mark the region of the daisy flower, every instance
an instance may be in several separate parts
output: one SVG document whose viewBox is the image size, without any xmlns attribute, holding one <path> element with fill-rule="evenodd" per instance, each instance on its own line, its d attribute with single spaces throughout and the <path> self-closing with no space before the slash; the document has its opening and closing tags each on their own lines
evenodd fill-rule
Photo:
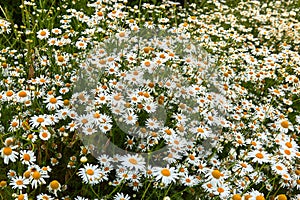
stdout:
<svg viewBox="0 0 300 200">
<path fill-rule="evenodd" d="M 29 150 L 21 150 L 20 153 L 20 157 L 23 165 L 24 164 L 29 165 L 33 164 L 36 160 L 36 156 L 35 156 L 33 151 Z"/>
<path fill-rule="evenodd" d="M 98 160 L 100 165 L 103 166 L 109 165 L 112 161 L 113 159 L 106 154 L 102 154 L 96 159 Z"/>
<path fill-rule="evenodd" d="M 39 167 L 37 166 L 36 166 L 31 169 L 30 183 L 31 181 L 32 188 L 36 189 L 38 186 L 39 185 L 46 184 L 45 178 L 49 178 L 48 174 Z"/>
<path fill-rule="evenodd" d="M 189 175 L 186 174 L 186 175 L 180 178 L 180 180 L 184 186 L 192 187 L 198 184 L 198 179 L 196 177 Z"/>
<path fill-rule="evenodd" d="M 16 196 L 15 200 L 28 200 L 28 194 L 26 193 L 24 194 L 20 194 Z"/>
<path fill-rule="evenodd" d="M 37 197 L 36 196 L 37 200 L 53 200 L 55 199 L 51 196 L 50 195 L 41 193 L 41 195 L 40 193 Z"/>
<path fill-rule="evenodd" d="M 224 173 L 217 169 L 211 169 L 207 172 L 206 176 L 208 181 L 214 186 L 222 184 L 223 181 L 226 177 Z"/>
<path fill-rule="evenodd" d="M 122 193 L 117 193 L 114 197 L 113 199 L 116 200 L 129 200 L 130 198 L 130 197 L 127 193 L 126 195 Z"/>
<path fill-rule="evenodd" d="M 30 98 L 30 93 L 26 90 L 23 90 L 19 91 L 16 95 L 16 100 L 19 102 L 25 102 L 29 100 Z"/>
<path fill-rule="evenodd" d="M 29 183 L 29 179 L 25 179 L 27 178 L 20 176 L 16 176 L 12 178 L 10 184 L 8 185 L 11 185 L 13 189 L 17 189 L 22 190 L 23 188 L 27 188 L 26 184 L 27 186 Z"/>
<path fill-rule="evenodd" d="M 76 196 L 74 200 L 90 200 L 88 198 L 80 197 L 82 196 L 77 196 L 77 198 Z"/>
<path fill-rule="evenodd" d="M 272 170 L 277 174 L 282 175 L 288 173 L 288 171 L 287 167 L 283 164 L 279 162 L 277 163 L 273 163 L 272 166 Z"/>
<path fill-rule="evenodd" d="M 145 103 L 145 104 L 143 108 L 147 113 L 154 113 L 155 112 L 157 108 L 157 104 L 156 104 L 153 102 L 149 102 Z"/>
<path fill-rule="evenodd" d="M 41 29 L 43 30 L 39 30 L 37 33 L 37 38 L 41 40 L 46 39 L 48 38 L 50 34 L 49 30 L 45 29 Z"/>
<path fill-rule="evenodd" d="M 20 127 L 21 122 L 20 119 L 19 120 L 16 116 L 10 123 L 10 125 L 8 129 L 8 131 L 13 132 L 19 129 Z"/>
<path fill-rule="evenodd" d="M 56 62 L 59 66 L 66 65 L 69 60 L 69 56 L 67 54 L 63 54 L 63 55 L 60 54 L 55 57 L 56 58 Z"/>
<path fill-rule="evenodd" d="M 289 119 L 284 118 L 279 120 L 274 124 L 276 124 L 277 130 L 279 130 L 281 132 L 286 133 L 290 130 L 293 131 L 294 129 L 292 124 L 290 124 L 292 123 L 287 120 Z"/>
<path fill-rule="evenodd" d="M 17 158 L 18 152 L 14 151 L 13 149 L 17 148 L 17 146 L 12 147 L 6 146 L 2 148 L 1 151 L 1 157 L 4 158 L 4 164 L 8 164 L 10 162 L 8 161 L 15 162 Z"/>
<path fill-rule="evenodd" d="M 53 180 L 53 182 L 52 180 L 48 186 L 48 189 L 49 191 L 54 193 L 55 196 L 57 196 L 57 191 L 60 191 L 61 189 L 61 185 L 57 180 Z"/>
<path fill-rule="evenodd" d="M 129 111 L 125 112 L 124 116 L 125 120 L 125 123 L 129 125 L 135 125 L 138 120 L 138 116 L 135 114 L 133 110 L 127 110 Z"/>
<path fill-rule="evenodd" d="M 143 157 L 139 157 L 136 153 L 136 155 L 126 155 L 120 158 L 121 163 L 122 161 L 122 166 L 128 167 L 131 170 L 144 171 L 145 169 L 145 164 L 146 164 Z"/>
<path fill-rule="evenodd" d="M 75 46 L 79 49 L 86 49 L 87 45 L 87 43 L 83 41 L 77 41 L 75 44 Z"/>
<path fill-rule="evenodd" d="M 47 115 L 46 114 L 44 115 L 40 115 L 31 117 L 31 119 L 29 120 L 30 124 L 34 127 L 33 128 L 42 126 L 46 126 L 51 124 L 51 121 Z"/>
<path fill-rule="evenodd" d="M 61 96 L 56 97 L 53 95 L 49 95 L 49 97 L 48 95 L 44 101 L 45 104 L 47 104 L 46 107 L 48 110 L 57 110 L 58 108 L 63 106 L 62 96 L 61 98 Z"/>
<path fill-rule="evenodd" d="M 176 171 L 175 167 L 170 167 L 168 166 L 164 168 L 160 167 L 154 167 L 153 176 L 154 176 L 156 181 L 160 181 L 166 186 L 173 182 L 175 183 L 178 178 L 178 173 Z"/>
<path fill-rule="evenodd" d="M 39 136 L 41 140 L 46 141 L 50 139 L 51 135 L 51 133 L 46 129 L 41 128 L 40 133 L 39 131 Z"/>
<path fill-rule="evenodd" d="M 53 34 L 58 35 L 62 33 L 62 30 L 58 28 L 53 28 L 51 31 Z"/>
<path fill-rule="evenodd" d="M 155 118 L 148 118 L 146 121 L 145 125 L 147 125 L 145 126 L 151 130 L 154 130 L 159 128 L 160 124 L 160 122 Z"/>
<path fill-rule="evenodd" d="M 253 151 L 249 153 L 248 153 L 247 157 L 252 159 L 253 162 L 258 162 L 260 164 L 270 162 L 270 157 L 272 156 L 268 153 L 264 151 L 254 150 L 256 151 Z"/>
<path fill-rule="evenodd" d="M 250 191 L 250 195 L 249 193 L 250 197 L 249 200 L 265 200 L 264 194 L 259 192 L 260 191 L 253 190 L 253 188 L 251 193 Z"/>
<path fill-rule="evenodd" d="M 214 187 L 213 193 L 214 195 L 218 195 L 220 198 L 221 199 L 227 199 L 229 197 L 230 193 L 230 187 L 229 189 L 228 185 L 225 185 L 223 184 L 219 186 L 215 188 Z"/>
<path fill-rule="evenodd" d="M 88 165 L 84 165 L 84 167 L 79 169 L 78 175 L 82 178 L 84 183 L 93 185 L 99 183 L 99 181 L 101 178 L 101 174 L 105 174 L 98 168 L 98 165 L 86 164 Z"/>
</svg>

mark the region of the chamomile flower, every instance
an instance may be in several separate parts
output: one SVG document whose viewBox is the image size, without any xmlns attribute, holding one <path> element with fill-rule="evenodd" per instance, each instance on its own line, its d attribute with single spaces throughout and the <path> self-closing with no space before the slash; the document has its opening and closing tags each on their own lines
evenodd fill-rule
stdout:
<svg viewBox="0 0 300 200">
<path fill-rule="evenodd" d="M 52 180 L 48 186 L 48 190 L 53 193 L 54 193 L 55 196 L 57 196 L 57 192 L 61 190 L 61 185 L 57 180 L 53 180 L 53 182 Z"/>
<path fill-rule="evenodd" d="M 287 133 L 290 129 L 292 131 L 294 130 L 293 126 L 289 120 L 285 118 L 281 119 L 280 119 L 275 123 L 278 130 L 283 133 Z"/>
<path fill-rule="evenodd" d="M 249 152 L 247 157 L 251 159 L 254 162 L 256 162 L 260 164 L 265 163 L 271 162 L 270 161 L 271 155 L 268 153 L 264 151 L 254 150 L 256 151 Z"/>
<path fill-rule="evenodd" d="M 167 166 L 168 167 L 155 167 L 153 171 L 153 176 L 154 176 L 156 181 L 160 181 L 166 186 L 173 182 L 175 183 L 178 178 L 178 173 L 176 171 L 175 167 L 171 167 Z"/>
<path fill-rule="evenodd" d="M 46 39 L 49 37 L 50 33 L 48 29 L 41 29 L 43 30 L 39 30 L 37 33 L 37 38 L 41 40 Z"/>
<path fill-rule="evenodd" d="M 56 97 L 53 95 L 49 95 L 44 101 L 45 105 L 46 103 L 46 108 L 49 110 L 57 110 L 58 108 L 63 106 L 62 96 L 61 98 L 61 96 Z"/>
<path fill-rule="evenodd" d="M 30 165 L 34 164 L 34 163 L 36 160 L 36 156 L 35 156 L 33 151 L 29 150 L 21 150 L 20 153 L 20 157 L 23 164 Z"/>
<path fill-rule="evenodd" d="M 28 194 L 26 193 L 22 194 L 22 193 L 18 195 L 17 195 L 15 199 L 16 200 L 28 200 Z"/>
<path fill-rule="evenodd" d="M 272 170 L 277 174 L 282 175 L 288 173 L 288 171 L 287 167 L 283 164 L 279 162 L 277 163 L 273 163 L 272 166 Z"/>
<path fill-rule="evenodd" d="M 51 135 L 51 133 L 46 129 L 41 128 L 40 133 L 39 131 L 39 136 L 41 140 L 46 141 L 50 139 Z"/>
<path fill-rule="evenodd" d="M 120 158 L 121 163 L 122 161 L 122 166 L 124 166 L 130 169 L 131 170 L 143 171 L 145 168 L 145 164 L 146 164 L 143 157 L 139 157 L 138 155 L 126 155 Z"/>
<path fill-rule="evenodd" d="M 101 174 L 103 174 L 103 173 L 100 169 L 98 165 L 93 165 L 88 163 L 82 168 L 80 168 L 78 174 L 82 179 L 84 183 L 93 185 L 99 183 L 99 181 L 101 178 Z"/>
<path fill-rule="evenodd" d="M 16 176 L 12 178 L 10 184 L 11 185 L 13 189 L 17 189 L 22 190 L 23 188 L 27 188 L 27 186 L 29 183 L 29 179 L 25 179 L 27 178 L 20 176 Z"/>
<path fill-rule="evenodd" d="M 42 193 L 38 195 L 37 195 L 36 199 L 37 197 L 37 200 L 53 200 L 55 199 L 51 196 L 47 194 Z"/>
<path fill-rule="evenodd" d="M 17 156 L 18 154 L 19 153 L 13 150 L 17 148 L 17 146 L 9 147 L 11 146 L 6 146 L 2 148 L 1 151 L 1 157 L 4 158 L 4 164 L 8 164 L 10 162 L 8 161 L 15 162 L 18 156 Z"/>
<path fill-rule="evenodd" d="M 130 196 L 128 194 L 118 193 L 113 197 L 113 200 L 130 200 Z"/>
<path fill-rule="evenodd" d="M 46 183 L 45 178 L 49 178 L 48 174 L 43 171 L 42 169 L 37 166 L 32 169 L 31 168 L 31 173 L 30 180 L 32 188 L 36 189 L 39 185 L 47 184 Z"/>
<path fill-rule="evenodd" d="M 40 115 L 31 117 L 29 121 L 33 128 L 37 127 L 46 126 L 47 126 L 51 124 L 51 120 L 49 118 L 45 113 L 44 115 Z"/>
</svg>

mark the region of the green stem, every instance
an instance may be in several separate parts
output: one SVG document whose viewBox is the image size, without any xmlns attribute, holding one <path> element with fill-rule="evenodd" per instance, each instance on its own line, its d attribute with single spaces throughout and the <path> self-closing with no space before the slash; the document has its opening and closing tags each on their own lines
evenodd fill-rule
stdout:
<svg viewBox="0 0 300 200">
<path fill-rule="evenodd" d="M 171 188 L 171 187 L 173 183 L 171 183 L 164 195 L 165 198 L 166 196 Z"/>
<path fill-rule="evenodd" d="M 149 181 L 149 183 L 142 196 L 141 200 L 143 200 L 144 199 L 146 194 L 148 190 L 151 185 L 151 181 Z"/>
</svg>

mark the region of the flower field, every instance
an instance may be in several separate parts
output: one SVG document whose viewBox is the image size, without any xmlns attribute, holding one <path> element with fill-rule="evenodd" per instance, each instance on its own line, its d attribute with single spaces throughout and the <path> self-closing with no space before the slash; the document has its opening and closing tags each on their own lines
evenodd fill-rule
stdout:
<svg viewBox="0 0 300 200">
<path fill-rule="evenodd" d="M 0 152 L 0 200 L 110 200 L 155 200 L 216 199 L 248 200 L 300 200 L 300 48 L 300 3 L 296 0 L 281 1 L 231 0 L 202 0 L 190 2 L 154 1 L 101 0 L 30 0 L 23 0 L 12 11 L 10 5 L 0 5 Z"/>
</svg>

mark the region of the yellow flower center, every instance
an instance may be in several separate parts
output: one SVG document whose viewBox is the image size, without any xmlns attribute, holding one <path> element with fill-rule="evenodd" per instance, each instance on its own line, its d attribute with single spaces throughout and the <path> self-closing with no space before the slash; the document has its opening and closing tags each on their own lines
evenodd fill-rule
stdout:
<svg viewBox="0 0 300 200">
<path fill-rule="evenodd" d="M 284 149 L 284 153 L 287 155 L 290 155 L 291 153 L 291 151 L 287 149 L 285 151 Z"/>
<path fill-rule="evenodd" d="M 197 128 L 197 132 L 200 133 L 204 133 L 204 130 L 201 128 Z"/>
<path fill-rule="evenodd" d="M 22 185 L 23 183 L 23 181 L 21 180 L 17 180 L 16 183 L 18 185 Z"/>
<path fill-rule="evenodd" d="M 145 61 L 144 63 L 146 67 L 148 67 L 152 64 L 148 61 Z"/>
<path fill-rule="evenodd" d="M 30 155 L 29 154 L 25 154 L 24 153 L 23 158 L 25 161 L 29 161 L 30 159 Z"/>
<path fill-rule="evenodd" d="M 278 170 L 283 170 L 283 168 L 281 166 L 277 165 L 276 168 Z"/>
<path fill-rule="evenodd" d="M 245 200 L 249 200 L 252 196 L 248 194 L 248 195 L 245 196 Z"/>
<path fill-rule="evenodd" d="M 18 122 L 14 122 L 16 121 L 12 122 L 11 126 L 13 127 L 17 127 L 18 126 Z"/>
<path fill-rule="evenodd" d="M 119 35 L 121 37 L 125 37 L 125 32 L 120 32 Z"/>
<path fill-rule="evenodd" d="M 25 198 L 24 194 L 20 194 L 19 196 L 18 194 L 18 200 L 24 200 Z"/>
<path fill-rule="evenodd" d="M 53 180 L 50 184 L 50 186 L 53 190 L 57 190 L 59 188 L 60 184 L 57 180 Z"/>
<path fill-rule="evenodd" d="M 99 11 L 98 13 L 97 11 L 97 15 L 100 17 L 103 16 L 103 12 Z"/>
<path fill-rule="evenodd" d="M 171 135 L 172 133 L 170 129 L 166 129 L 168 130 L 165 130 L 165 132 L 167 135 Z"/>
<path fill-rule="evenodd" d="M 285 194 L 279 194 L 277 197 L 278 200 L 287 200 L 287 198 Z"/>
<path fill-rule="evenodd" d="M 53 97 L 51 98 L 50 98 L 49 102 L 53 104 L 57 103 L 57 99 Z"/>
<path fill-rule="evenodd" d="M 263 159 L 264 157 L 265 156 L 261 153 L 257 153 L 255 156 L 260 159 Z"/>
<path fill-rule="evenodd" d="M 86 175 L 87 174 L 91 176 L 94 175 L 94 170 L 90 169 L 87 169 L 86 171 Z"/>
<path fill-rule="evenodd" d="M 285 144 L 288 148 L 292 148 L 293 146 L 291 142 L 286 142 Z"/>
<path fill-rule="evenodd" d="M 171 174 L 170 170 L 166 168 L 165 168 L 161 170 L 161 174 L 164 176 L 170 176 Z"/>
<path fill-rule="evenodd" d="M 219 179 L 222 175 L 220 171 L 218 170 L 214 170 L 212 171 L 212 175 L 215 179 Z"/>
<path fill-rule="evenodd" d="M 222 192 L 226 191 L 222 188 L 220 187 L 216 190 L 220 193 L 224 193 Z"/>
<path fill-rule="evenodd" d="M 45 121 L 44 118 L 39 117 L 39 119 L 38 117 L 36 121 L 39 123 L 43 123 Z"/>
<path fill-rule="evenodd" d="M 260 195 L 256 197 L 256 200 L 265 200 L 264 196 Z"/>
<path fill-rule="evenodd" d="M 29 178 L 30 177 L 30 173 L 32 172 L 29 171 L 25 171 L 27 172 L 23 172 L 25 173 L 23 174 L 25 178 Z"/>
<path fill-rule="evenodd" d="M 134 158 L 130 158 L 129 161 L 130 163 L 136 165 L 138 163 L 136 159 Z"/>
<path fill-rule="evenodd" d="M 40 179 L 41 175 L 40 172 L 36 171 L 34 171 L 32 175 L 32 177 L 36 180 Z"/>
<path fill-rule="evenodd" d="M 240 194 L 236 194 L 232 196 L 232 200 L 241 200 L 242 198 Z"/>
<path fill-rule="evenodd" d="M 11 91 L 7 91 L 6 94 L 6 96 L 11 97 L 13 94 L 13 92 Z"/>
<path fill-rule="evenodd" d="M 57 59 L 59 62 L 64 62 L 64 60 L 65 60 L 63 56 L 58 56 Z"/>
<path fill-rule="evenodd" d="M 6 187 L 7 186 L 7 182 L 5 181 L 1 181 L 0 183 L 0 187 Z"/>
<path fill-rule="evenodd" d="M 239 164 L 244 168 L 247 168 L 247 164 L 243 163 Z"/>
<path fill-rule="evenodd" d="M 42 135 L 43 138 L 47 138 L 48 137 L 48 133 L 47 132 L 43 132 Z"/>
<path fill-rule="evenodd" d="M 4 147 L 3 152 L 4 155 L 8 156 L 12 154 L 12 149 L 9 147 Z"/>
<path fill-rule="evenodd" d="M 289 124 L 287 120 L 285 120 L 281 122 L 281 126 L 284 128 L 288 128 L 289 126 Z"/>
<path fill-rule="evenodd" d="M 47 34 L 46 31 L 41 31 L 40 34 L 41 36 L 45 36 Z"/>
<path fill-rule="evenodd" d="M 27 93 L 24 91 L 20 91 L 18 95 L 19 95 L 19 97 L 23 98 L 27 96 Z"/>
</svg>

